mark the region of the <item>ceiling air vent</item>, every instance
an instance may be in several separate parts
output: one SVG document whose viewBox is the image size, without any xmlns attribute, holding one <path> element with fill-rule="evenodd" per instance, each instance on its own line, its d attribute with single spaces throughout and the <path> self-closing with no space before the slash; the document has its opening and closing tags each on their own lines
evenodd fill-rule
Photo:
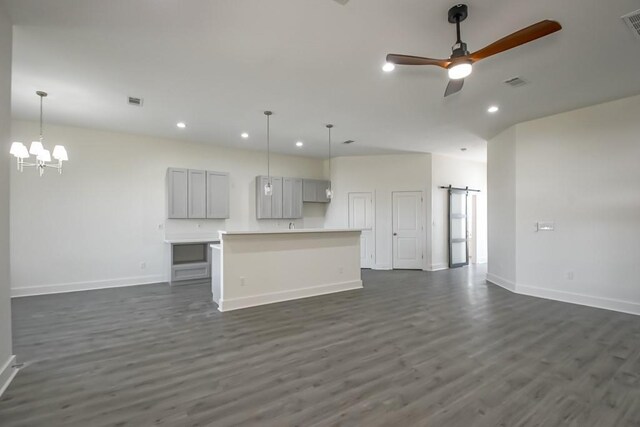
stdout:
<svg viewBox="0 0 640 427">
<path fill-rule="evenodd" d="M 519 77 L 513 77 L 503 82 L 506 84 L 513 87 L 519 87 L 523 86 L 527 84 L 527 81 Z"/>
<path fill-rule="evenodd" d="M 128 101 L 129 105 L 137 106 L 141 107 L 143 104 L 143 100 L 142 98 L 132 97 L 128 97 Z"/>
<path fill-rule="evenodd" d="M 631 31 L 632 31 L 636 38 L 640 39 L 640 10 L 637 10 L 626 15 L 622 16 L 623 21 L 625 22 Z"/>
</svg>

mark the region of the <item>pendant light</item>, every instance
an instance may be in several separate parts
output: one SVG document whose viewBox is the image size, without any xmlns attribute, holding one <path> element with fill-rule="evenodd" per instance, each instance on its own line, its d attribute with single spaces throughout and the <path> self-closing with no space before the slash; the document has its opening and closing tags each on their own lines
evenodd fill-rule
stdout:
<svg viewBox="0 0 640 427">
<path fill-rule="evenodd" d="M 49 95 L 45 92 L 37 90 L 36 95 L 40 97 L 40 131 L 39 140 L 32 142 L 29 149 L 21 142 L 13 142 L 10 149 L 10 154 L 17 158 L 17 169 L 21 172 L 27 167 L 36 167 L 39 172 L 39 176 L 43 175 L 45 168 L 52 168 L 57 170 L 62 175 L 62 169 L 63 161 L 68 161 L 68 155 L 64 146 L 60 145 L 55 145 L 52 153 L 44 147 L 43 126 L 43 99 Z M 30 154 L 36 156 L 36 163 L 26 163 L 25 159 L 29 158 Z M 59 162 L 56 164 L 50 164 L 52 156 Z"/>
<path fill-rule="evenodd" d="M 331 163 L 332 159 L 331 154 L 331 130 L 334 126 L 331 124 L 327 124 L 326 127 L 328 129 L 329 139 L 329 145 L 328 149 L 329 153 L 329 177 L 328 186 L 325 191 L 326 195 L 326 198 L 330 200 L 333 196 L 333 192 L 331 186 Z"/>
<path fill-rule="evenodd" d="M 270 111 L 265 111 L 264 113 L 267 119 L 267 166 L 268 172 L 267 176 L 268 180 L 264 187 L 264 192 L 265 196 L 272 196 L 273 192 L 273 188 L 271 180 L 270 169 L 270 117 L 273 113 Z"/>
</svg>

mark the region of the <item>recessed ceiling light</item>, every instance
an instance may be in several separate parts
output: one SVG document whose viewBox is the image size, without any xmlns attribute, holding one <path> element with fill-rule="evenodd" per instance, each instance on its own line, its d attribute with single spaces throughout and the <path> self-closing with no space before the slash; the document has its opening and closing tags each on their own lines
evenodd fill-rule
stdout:
<svg viewBox="0 0 640 427">
<path fill-rule="evenodd" d="M 392 63 L 391 63 L 388 62 L 383 65 L 382 70 L 385 72 L 390 72 L 394 70 L 395 69 L 395 65 Z"/>
<path fill-rule="evenodd" d="M 179 128 L 183 129 L 186 128 L 186 124 L 183 122 L 178 122 L 176 126 Z"/>
<path fill-rule="evenodd" d="M 304 145 L 302 141 L 297 141 L 296 144 L 297 147 L 302 147 Z"/>
<path fill-rule="evenodd" d="M 249 138 L 249 134 L 245 132 L 241 134 L 241 137 L 245 139 Z"/>
<path fill-rule="evenodd" d="M 497 113 L 495 112 L 499 111 L 499 107 L 497 106 L 491 106 L 486 110 L 490 113 Z"/>
</svg>

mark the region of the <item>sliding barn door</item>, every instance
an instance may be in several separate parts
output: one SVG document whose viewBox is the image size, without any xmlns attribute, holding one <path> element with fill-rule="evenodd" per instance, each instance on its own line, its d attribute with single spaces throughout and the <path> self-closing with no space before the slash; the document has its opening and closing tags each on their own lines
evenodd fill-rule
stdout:
<svg viewBox="0 0 640 427">
<path fill-rule="evenodd" d="M 449 189 L 449 267 L 452 268 L 464 266 L 469 264 L 469 242 L 468 223 L 467 219 L 468 213 L 468 192 L 464 190 Z"/>
</svg>

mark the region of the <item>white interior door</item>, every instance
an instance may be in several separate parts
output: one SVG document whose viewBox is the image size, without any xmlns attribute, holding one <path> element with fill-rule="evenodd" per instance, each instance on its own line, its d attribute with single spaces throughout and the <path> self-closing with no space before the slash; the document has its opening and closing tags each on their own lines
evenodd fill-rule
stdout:
<svg viewBox="0 0 640 427">
<path fill-rule="evenodd" d="M 372 268 L 374 264 L 374 252 L 375 248 L 374 237 L 374 220 L 373 197 L 371 192 L 363 193 L 349 193 L 349 228 L 362 229 L 360 251 L 361 249 L 361 268 Z"/>
<path fill-rule="evenodd" d="M 422 192 L 392 192 L 393 202 L 393 269 L 422 269 L 423 260 L 422 245 Z"/>
</svg>

